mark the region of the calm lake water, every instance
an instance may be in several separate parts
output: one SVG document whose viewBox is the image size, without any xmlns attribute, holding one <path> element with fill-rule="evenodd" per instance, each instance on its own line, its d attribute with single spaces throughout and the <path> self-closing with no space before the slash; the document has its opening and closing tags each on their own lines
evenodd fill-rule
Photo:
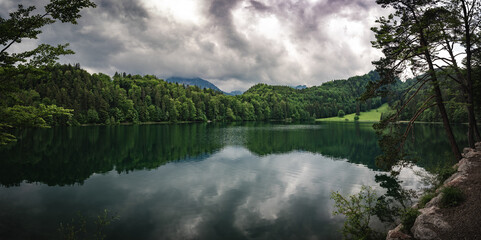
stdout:
<svg viewBox="0 0 481 240">
<path fill-rule="evenodd" d="M 89 219 L 101 214 L 105 208 L 121 217 L 105 229 L 109 239 L 339 239 L 342 217 L 332 215 L 333 205 L 330 195 L 333 190 L 344 194 L 357 193 L 363 184 L 379 188 L 373 177 L 381 171 L 376 167 L 374 159 L 380 152 L 375 134 L 370 124 L 337 123 L 323 124 L 288 124 L 246 123 L 242 124 L 198 124 L 80 127 L 24 130 L 19 132 L 19 142 L 0 149 L 0 239 L 60 239 L 58 228 L 60 223 L 67 224 L 81 215 Z M 441 125 L 415 125 L 415 142 L 409 141 L 407 148 L 420 159 L 417 170 L 433 168 L 449 155 L 449 148 Z M 405 187 L 420 188 L 419 178 L 408 171 L 402 175 Z M 461 137 L 466 133 L 466 126 L 457 126 L 455 134 Z"/>
</svg>

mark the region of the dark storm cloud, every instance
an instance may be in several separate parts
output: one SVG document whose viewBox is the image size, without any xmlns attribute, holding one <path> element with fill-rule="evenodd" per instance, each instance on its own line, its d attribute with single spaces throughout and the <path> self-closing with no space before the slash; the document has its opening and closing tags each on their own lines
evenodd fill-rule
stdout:
<svg viewBox="0 0 481 240">
<path fill-rule="evenodd" d="M 245 89 L 258 82 L 286 85 L 295 85 L 299 84 L 318 85 L 327 80 L 338 79 L 368 72 L 372 68 L 370 63 L 375 55 L 370 47 L 371 33 L 369 29 L 374 21 L 369 18 L 377 8 L 374 0 L 321 0 L 317 1 L 297 0 L 206 0 L 189 1 L 179 0 L 174 2 L 155 0 L 94 0 L 98 8 L 82 10 L 78 25 L 56 23 L 45 28 L 36 43 L 44 42 L 52 44 L 70 43 L 76 54 L 63 57 L 61 63 L 79 63 L 90 71 L 112 74 L 116 71 L 137 74 L 154 74 L 164 78 L 174 75 L 186 77 L 201 77 L 211 80 L 224 90 Z M 48 0 L 24 0 L 20 1 L 0 0 L 0 13 L 3 18 L 20 2 L 27 6 L 33 4 L 41 11 Z M 187 20 L 180 18 L 175 11 L 172 12 L 163 5 L 175 4 L 184 13 L 184 3 L 193 3 L 197 5 L 197 11 L 186 13 Z M 262 20 L 270 21 L 275 18 L 273 27 L 279 27 L 275 30 L 269 30 L 269 25 L 259 28 Z M 356 40 L 363 49 L 352 47 L 352 40 Z M 345 21 L 351 21 L 359 25 L 351 26 Z M 33 43 L 24 47 L 32 47 Z"/>
<path fill-rule="evenodd" d="M 225 43 L 229 48 L 239 50 L 242 54 L 249 50 L 247 49 L 248 45 L 244 39 L 240 35 L 235 27 L 233 23 L 232 15 L 232 11 L 241 0 L 209 0 L 208 2 L 209 8 L 208 12 L 212 22 L 213 27 L 218 27 Z"/>
<path fill-rule="evenodd" d="M 149 17 L 148 11 L 141 5 L 140 1 L 132 0 L 119 1 L 117 0 L 101 0 L 96 3 L 100 6 L 99 7 L 106 10 L 110 15 L 115 16 L 122 18 L 128 18 L 132 19 L 147 18 Z"/>
<path fill-rule="evenodd" d="M 258 1 L 252 0 L 250 2 L 250 3 L 255 10 L 263 12 L 267 12 L 271 9 L 269 7 Z"/>
</svg>

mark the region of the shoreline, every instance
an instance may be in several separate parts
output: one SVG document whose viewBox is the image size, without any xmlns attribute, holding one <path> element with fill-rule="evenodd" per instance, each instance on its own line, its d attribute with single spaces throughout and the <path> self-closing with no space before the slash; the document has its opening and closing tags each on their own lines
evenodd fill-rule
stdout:
<svg viewBox="0 0 481 240">
<path fill-rule="evenodd" d="M 478 229 L 478 224 L 481 205 L 479 201 L 481 194 L 481 142 L 477 142 L 475 148 L 465 148 L 463 152 L 463 158 L 452 167 L 458 170 L 448 178 L 435 192 L 437 196 L 433 198 L 423 207 L 418 209 L 418 202 L 413 207 L 421 213 L 416 219 L 412 228 L 406 233 L 402 231 L 402 224 L 389 231 L 385 240 L 410 239 L 422 239 L 426 240 L 431 239 L 478 239 L 481 235 Z M 454 187 L 460 189 L 463 193 L 465 199 L 453 207 L 442 207 L 442 198 L 445 196 L 442 190 L 447 187 Z"/>
</svg>

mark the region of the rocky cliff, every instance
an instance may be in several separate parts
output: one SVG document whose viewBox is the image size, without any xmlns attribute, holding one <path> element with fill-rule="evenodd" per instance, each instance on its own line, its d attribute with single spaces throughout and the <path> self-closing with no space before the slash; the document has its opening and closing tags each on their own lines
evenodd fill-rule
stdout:
<svg viewBox="0 0 481 240">
<path fill-rule="evenodd" d="M 410 230 L 410 235 L 401 231 L 402 227 L 401 225 L 388 232 L 387 240 L 416 239 L 422 240 L 441 239 L 481 239 L 481 232 L 479 228 L 481 221 L 481 142 L 476 144 L 476 149 L 465 148 L 463 154 L 463 158 L 453 167 L 457 168 L 457 172 L 447 179 L 441 187 L 436 190 L 437 196 L 425 205 L 425 207 L 419 210 L 421 214 L 417 218 L 413 226 Z M 449 186 L 456 187 L 462 191 L 465 199 L 462 203 L 454 207 L 442 208 L 441 203 L 443 196 L 441 189 Z"/>
</svg>

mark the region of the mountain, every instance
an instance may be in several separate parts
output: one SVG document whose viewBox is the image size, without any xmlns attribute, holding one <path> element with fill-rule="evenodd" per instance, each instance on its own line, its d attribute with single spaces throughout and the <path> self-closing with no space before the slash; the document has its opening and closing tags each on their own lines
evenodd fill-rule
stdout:
<svg viewBox="0 0 481 240">
<path fill-rule="evenodd" d="M 306 89 L 308 87 L 305 85 L 299 85 L 292 88 L 296 89 L 301 90 L 303 89 Z"/>
<path fill-rule="evenodd" d="M 175 77 L 171 77 L 165 80 L 170 83 L 177 83 L 181 84 L 188 85 L 196 86 L 202 89 L 205 88 L 207 88 L 215 90 L 220 92 L 224 92 L 218 88 L 218 87 L 206 80 L 199 78 L 187 78 Z"/>
<path fill-rule="evenodd" d="M 226 95 L 236 96 L 237 95 L 242 95 L 243 93 L 243 91 L 237 90 L 235 91 L 231 91 L 230 93 L 224 92 Z"/>
<path fill-rule="evenodd" d="M 207 88 L 215 90 L 221 92 L 225 93 L 223 94 L 234 96 L 243 94 L 243 92 L 238 90 L 229 92 L 225 92 L 221 90 L 216 86 L 210 82 L 206 80 L 196 77 L 198 78 L 187 78 L 175 77 L 171 77 L 165 80 L 170 83 L 177 83 L 181 84 L 188 85 L 196 86 L 202 89 Z"/>
</svg>

